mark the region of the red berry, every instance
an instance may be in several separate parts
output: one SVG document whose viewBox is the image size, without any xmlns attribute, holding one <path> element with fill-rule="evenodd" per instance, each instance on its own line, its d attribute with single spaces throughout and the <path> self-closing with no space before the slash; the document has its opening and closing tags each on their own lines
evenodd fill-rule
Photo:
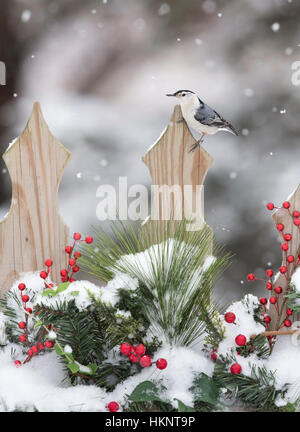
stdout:
<svg viewBox="0 0 300 432">
<path fill-rule="evenodd" d="M 72 271 L 75 273 L 79 271 L 80 270 L 79 266 L 76 265 L 72 267 Z"/>
<path fill-rule="evenodd" d="M 215 349 L 211 354 L 211 359 L 214 361 L 216 361 L 218 357 Z"/>
<path fill-rule="evenodd" d="M 270 279 L 274 274 L 274 273 L 271 269 L 267 269 L 269 270 L 266 270 L 266 274 Z"/>
<path fill-rule="evenodd" d="M 275 304 L 277 302 L 277 298 L 273 296 L 272 297 L 271 296 L 269 300 L 271 304 Z"/>
<path fill-rule="evenodd" d="M 38 349 L 36 345 L 33 345 L 31 349 L 32 349 L 33 354 L 37 354 L 38 353 Z"/>
<path fill-rule="evenodd" d="M 281 266 L 279 269 L 280 273 L 284 274 L 285 272 L 286 274 L 287 268 L 285 266 Z"/>
<path fill-rule="evenodd" d="M 289 255 L 287 258 L 288 263 L 290 263 L 294 262 L 294 258 L 295 259 L 293 255 Z"/>
<path fill-rule="evenodd" d="M 77 240 L 76 241 L 81 239 L 81 234 L 79 233 L 74 233 L 73 238 L 75 239 L 73 240 Z"/>
<path fill-rule="evenodd" d="M 20 342 L 23 343 L 26 341 L 26 335 L 20 335 L 19 338 Z"/>
<path fill-rule="evenodd" d="M 252 273 L 248 274 L 247 277 L 248 281 L 252 281 L 256 279 L 255 275 Z"/>
<path fill-rule="evenodd" d="M 20 329 L 24 329 L 26 327 L 26 323 L 24 321 L 20 321 L 22 322 L 19 322 L 18 326 Z"/>
<path fill-rule="evenodd" d="M 20 283 L 18 286 L 19 290 L 22 291 L 26 288 L 26 285 L 24 283 Z"/>
<path fill-rule="evenodd" d="M 295 218 L 299 218 L 300 216 L 300 212 L 298 211 L 294 211 L 293 214 L 294 219 Z"/>
<path fill-rule="evenodd" d="M 60 275 L 63 277 L 66 277 L 68 273 L 67 270 L 63 269 L 60 271 Z"/>
<path fill-rule="evenodd" d="M 271 320 L 270 316 L 266 315 L 264 318 L 264 322 L 268 324 L 272 321 Z"/>
<path fill-rule="evenodd" d="M 268 210 L 272 211 L 274 208 L 274 204 L 272 203 L 268 203 L 266 206 Z"/>
<path fill-rule="evenodd" d="M 290 241 L 292 239 L 292 235 L 288 233 L 284 235 L 284 238 L 286 241 Z"/>
<path fill-rule="evenodd" d="M 40 273 L 40 277 L 43 279 L 46 279 L 48 275 L 47 272 L 43 271 Z"/>
<path fill-rule="evenodd" d="M 268 290 L 272 290 L 272 283 L 268 282 L 266 284 L 266 289 Z"/>
<path fill-rule="evenodd" d="M 15 360 L 14 363 L 16 367 L 20 367 L 21 366 L 21 362 L 19 360 Z"/>
<path fill-rule="evenodd" d="M 161 358 L 157 360 L 156 363 L 156 367 L 161 370 L 165 369 L 167 366 L 167 361 L 163 358 Z"/>
<path fill-rule="evenodd" d="M 73 278 L 72 278 L 68 281 L 71 283 L 75 282 L 76 280 Z"/>
<path fill-rule="evenodd" d="M 288 243 L 284 243 L 281 245 L 281 249 L 284 251 L 286 251 L 290 248 L 289 247 Z"/>
<path fill-rule="evenodd" d="M 277 226 L 277 230 L 279 231 L 283 231 L 284 229 L 284 225 L 280 223 L 278 223 Z"/>
<path fill-rule="evenodd" d="M 85 239 L 85 241 L 87 244 L 91 244 L 93 241 L 93 237 L 89 236 L 88 235 Z"/>
<path fill-rule="evenodd" d="M 281 286 L 277 286 L 275 289 L 275 291 L 277 294 L 281 294 L 283 289 L 282 288 Z"/>
<path fill-rule="evenodd" d="M 294 225 L 299 226 L 300 224 L 300 218 L 295 218 L 294 221 Z"/>
<path fill-rule="evenodd" d="M 230 312 L 229 312 L 225 314 L 225 318 L 224 316 L 226 322 L 229 323 L 234 323 L 236 319 L 236 317 L 234 313 Z"/>
<path fill-rule="evenodd" d="M 139 360 L 137 356 L 138 355 L 132 354 L 129 356 L 129 360 L 134 363 L 138 362 Z"/>
<path fill-rule="evenodd" d="M 53 261 L 51 259 L 47 259 L 45 262 L 45 264 L 47 267 L 51 267 L 53 265 Z"/>
<path fill-rule="evenodd" d="M 65 247 L 65 251 L 68 255 L 69 254 L 72 252 L 72 247 L 68 245 L 68 246 Z"/>
<path fill-rule="evenodd" d="M 69 265 L 72 267 L 76 264 L 76 260 L 74 259 L 70 259 L 69 261 Z"/>
<path fill-rule="evenodd" d="M 242 370 L 242 368 L 238 363 L 234 363 L 230 368 L 231 373 L 234 374 L 240 374 Z"/>
<path fill-rule="evenodd" d="M 22 301 L 25 303 L 27 303 L 29 300 L 29 296 L 27 295 L 23 295 L 22 297 Z"/>
<path fill-rule="evenodd" d="M 260 303 L 263 305 L 267 304 L 267 298 L 262 297 L 261 299 L 260 297 Z"/>
<path fill-rule="evenodd" d="M 109 403 L 108 406 L 107 405 L 109 411 L 112 412 L 117 412 L 119 409 L 119 404 L 117 402 L 113 401 Z"/>
<path fill-rule="evenodd" d="M 244 335 L 240 334 L 241 335 L 236 336 L 235 341 L 238 346 L 244 346 L 246 343 L 246 337 Z"/>
<path fill-rule="evenodd" d="M 284 321 L 284 325 L 287 327 L 291 327 L 292 323 L 289 319 L 287 319 Z"/>
<path fill-rule="evenodd" d="M 46 341 L 45 342 L 45 346 L 48 348 L 53 348 L 54 344 L 54 342 L 48 340 Z"/>
<path fill-rule="evenodd" d="M 290 207 L 290 203 L 288 201 L 284 201 L 286 202 L 283 202 L 282 207 L 286 209 L 289 209 Z"/>
<path fill-rule="evenodd" d="M 137 345 L 134 349 L 135 353 L 139 356 L 143 356 L 141 355 L 145 354 L 146 350 L 145 346 L 142 344 Z"/>
<path fill-rule="evenodd" d="M 143 367 L 149 367 L 151 364 L 152 363 L 151 358 L 149 355 L 145 355 L 141 357 L 140 361 L 140 365 Z"/>
<path fill-rule="evenodd" d="M 287 316 L 289 316 L 293 314 L 293 311 L 289 308 L 287 308 L 286 312 Z"/>
<path fill-rule="evenodd" d="M 132 353 L 133 353 L 133 349 L 134 350 L 132 346 L 128 343 L 122 343 L 120 347 L 120 350 L 122 354 L 128 356 Z"/>
<path fill-rule="evenodd" d="M 33 352 L 32 349 L 29 349 L 27 352 L 27 353 L 30 357 L 33 356 Z"/>
<path fill-rule="evenodd" d="M 79 251 L 75 251 L 77 252 L 74 252 L 74 257 L 76 258 L 80 258 L 81 257 L 81 253 Z"/>
<path fill-rule="evenodd" d="M 26 311 L 30 314 L 32 314 L 32 309 L 30 308 L 26 308 Z"/>
<path fill-rule="evenodd" d="M 39 351 L 43 351 L 45 349 L 45 345 L 41 342 L 40 343 L 39 341 L 38 346 Z"/>
</svg>

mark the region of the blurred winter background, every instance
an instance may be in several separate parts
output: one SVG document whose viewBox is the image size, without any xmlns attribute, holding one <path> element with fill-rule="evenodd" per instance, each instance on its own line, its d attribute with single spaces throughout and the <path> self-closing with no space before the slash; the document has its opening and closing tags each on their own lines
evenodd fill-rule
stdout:
<svg viewBox="0 0 300 432">
<path fill-rule="evenodd" d="M 219 285 L 219 290 L 227 301 L 240 296 L 245 292 L 263 293 L 263 286 L 246 283 L 245 275 L 251 271 L 262 274 L 263 268 L 280 264 L 280 252 L 273 223 L 264 206 L 267 201 L 282 202 L 300 181 L 299 108 L 300 87 L 293 86 L 291 80 L 291 64 L 300 59 L 300 2 L 296 0 L 171 0 L 167 2 L 156 0 L 0 0 L 0 59 L 7 64 L 7 85 L 0 87 L 0 143 L 2 153 L 13 138 L 19 135 L 26 123 L 34 101 L 39 100 L 51 131 L 72 153 L 72 159 L 65 172 L 59 194 L 61 214 L 73 230 L 89 232 L 90 226 L 99 224 L 96 218 L 96 188 L 102 184 L 116 184 L 119 176 L 127 176 L 129 185 L 139 183 L 150 185 L 149 173 L 141 158 L 166 125 L 173 110 L 173 101 L 165 97 L 165 93 L 185 88 L 194 90 L 241 131 L 240 138 L 221 133 L 206 140 L 205 147 L 215 159 L 206 181 L 205 194 L 206 219 L 213 228 L 217 240 L 236 254 L 233 264 Z M 11 189 L 9 175 L 1 161 L 0 217 L 8 211 Z"/>
</svg>

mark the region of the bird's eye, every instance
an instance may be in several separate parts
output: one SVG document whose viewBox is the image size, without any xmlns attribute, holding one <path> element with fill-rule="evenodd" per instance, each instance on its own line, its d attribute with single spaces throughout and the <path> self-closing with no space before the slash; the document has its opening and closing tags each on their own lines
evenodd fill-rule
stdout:
<svg viewBox="0 0 300 432">
<path fill-rule="evenodd" d="M 186 94 L 187 93 L 183 93 L 180 95 L 184 97 Z"/>
</svg>

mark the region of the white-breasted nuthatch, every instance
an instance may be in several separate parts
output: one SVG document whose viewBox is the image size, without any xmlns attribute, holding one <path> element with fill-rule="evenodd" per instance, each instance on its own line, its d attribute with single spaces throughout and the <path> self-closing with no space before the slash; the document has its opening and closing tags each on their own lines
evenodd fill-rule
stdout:
<svg viewBox="0 0 300 432">
<path fill-rule="evenodd" d="M 205 135 L 215 134 L 219 131 L 227 131 L 237 136 L 237 132 L 231 124 L 223 118 L 214 110 L 200 99 L 193 91 L 187 90 L 179 90 L 172 94 L 168 94 L 165 96 L 176 97 L 179 101 L 183 117 L 189 127 L 201 133 L 201 138 L 192 146 L 190 151 L 194 151 L 203 141 Z"/>
</svg>

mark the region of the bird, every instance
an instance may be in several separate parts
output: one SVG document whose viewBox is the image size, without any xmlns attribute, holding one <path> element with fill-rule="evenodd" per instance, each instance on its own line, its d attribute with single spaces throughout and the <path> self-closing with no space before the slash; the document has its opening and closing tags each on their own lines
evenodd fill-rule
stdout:
<svg viewBox="0 0 300 432">
<path fill-rule="evenodd" d="M 179 90 L 172 94 L 165 94 L 169 97 L 176 97 L 179 101 L 183 117 L 184 118 L 178 122 L 185 120 L 189 128 L 201 133 L 200 139 L 191 147 L 190 151 L 193 151 L 203 143 L 205 135 L 212 135 L 220 131 L 227 131 L 237 136 L 238 134 L 237 130 L 226 120 L 218 114 L 219 113 L 205 103 L 198 97 L 196 93 L 190 90 Z"/>
</svg>

